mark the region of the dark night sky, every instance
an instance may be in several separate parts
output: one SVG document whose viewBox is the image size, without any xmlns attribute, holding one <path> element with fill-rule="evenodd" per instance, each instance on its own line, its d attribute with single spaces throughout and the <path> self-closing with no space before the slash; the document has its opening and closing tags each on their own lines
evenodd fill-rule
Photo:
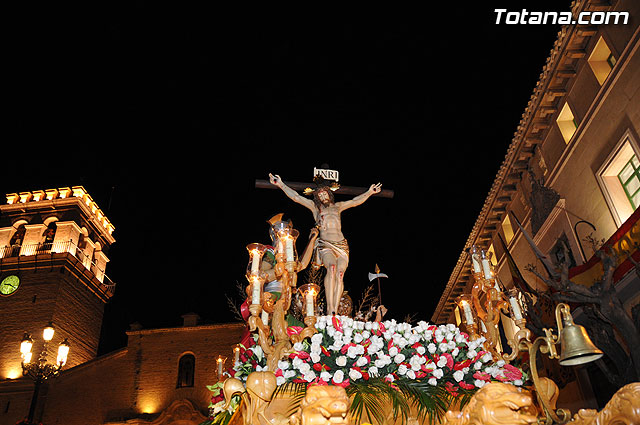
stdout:
<svg viewBox="0 0 640 425">
<path fill-rule="evenodd" d="M 402 320 L 408 313 L 428 321 L 486 197 L 559 30 L 560 26 L 495 25 L 495 4 L 453 10 L 442 4 L 430 10 L 376 11 L 348 15 L 344 10 L 292 10 L 280 11 L 218 10 L 138 1 L 83 8 L 15 14 L 4 59 L 11 76 L 5 79 L 6 101 L 9 106 L 2 146 L 5 167 L 0 186 L 4 193 L 83 184 L 116 228 L 107 273 L 118 285 L 115 296 L 106 308 L 102 352 L 124 345 L 127 326 L 136 320 L 146 327 L 180 325 L 180 314 L 194 310 L 207 322 L 231 320 L 224 293 L 236 297 L 236 282 L 244 282 L 248 242 L 269 242 L 266 219 L 282 211 L 301 232 L 298 248 L 301 252 L 312 224 L 311 212 L 288 200 L 281 191 L 254 189 L 254 179 L 266 179 L 269 172 L 280 174 L 285 181 L 310 181 L 313 168 L 325 163 L 340 171 L 342 185 L 367 187 L 378 181 L 395 192 L 395 199 L 372 198 L 362 206 L 343 212 L 343 231 L 353 252 L 344 282 L 357 300 L 376 262 L 391 277 L 383 282 L 383 296 L 391 318 Z M 507 3 L 508 10 L 568 10 L 569 1 L 560 2 Z"/>
</svg>

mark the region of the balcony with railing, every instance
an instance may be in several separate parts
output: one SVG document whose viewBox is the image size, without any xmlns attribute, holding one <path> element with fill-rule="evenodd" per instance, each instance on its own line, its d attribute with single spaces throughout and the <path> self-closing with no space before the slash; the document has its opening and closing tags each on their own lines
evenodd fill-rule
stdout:
<svg viewBox="0 0 640 425">
<path fill-rule="evenodd" d="M 99 266 L 97 262 L 90 257 L 72 241 L 60 242 L 55 241 L 50 243 L 25 244 L 0 247 L 0 264 L 5 259 L 20 257 L 39 256 L 45 254 L 53 255 L 66 253 L 70 254 L 80 262 L 86 269 L 92 273 L 100 289 L 110 298 L 114 293 L 116 284 L 105 274 L 105 270 Z"/>
</svg>

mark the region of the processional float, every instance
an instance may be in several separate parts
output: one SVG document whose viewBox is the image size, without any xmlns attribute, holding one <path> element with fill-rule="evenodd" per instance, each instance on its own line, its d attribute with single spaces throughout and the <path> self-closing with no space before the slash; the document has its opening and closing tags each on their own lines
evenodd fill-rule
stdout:
<svg viewBox="0 0 640 425">
<path fill-rule="evenodd" d="M 603 354 L 591 342 L 583 327 L 574 324 L 567 304 L 556 306 L 557 333 L 545 328 L 545 336 L 532 339 L 516 294 L 503 293 L 485 252 L 472 252 L 472 265 L 475 282 L 471 294 L 459 297 L 458 302 L 466 332 L 451 324 L 438 326 L 419 321 L 417 326 L 391 321 L 362 322 L 345 316 L 322 315 L 316 302 L 321 287 L 312 281 L 298 286 L 298 273 L 308 265 L 317 234 L 313 233 L 302 257 L 298 257 L 296 242 L 299 232 L 280 214 L 269 220 L 271 245 L 253 243 L 246 246 L 249 256 L 246 293 L 248 336 L 234 351 L 234 365 L 224 372 L 218 367 L 219 382 L 209 387 L 213 392 L 209 424 L 278 425 L 345 424 L 419 424 L 423 423 L 462 424 L 571 424 L 640 423 L 640 382 L 621 388 L 602 411 L 581 410 L 572 418 L 568 411 L 555 408 L 559 388 L 550 379 L 538 376 L 536 358 L 539 351 L 567 366 L 594 360 Z M 501 346 L 498 328 L 501 311 L 511 315 L 519 329 L 508 342 L 512 352 L 506 354 Z M 528 353 L 530 376 L 510 363 L 523 353 Z M 290 310 L 295 297 L 301 302 L 303 319 L 292 324 Z"/>
</svg>

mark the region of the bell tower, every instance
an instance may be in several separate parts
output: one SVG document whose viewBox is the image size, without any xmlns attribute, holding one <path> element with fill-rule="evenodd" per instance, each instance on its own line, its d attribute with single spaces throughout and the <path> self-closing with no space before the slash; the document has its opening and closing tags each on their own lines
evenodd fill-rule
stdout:
<svg viewBox="0 0 640 425">
<path fill-rule="evenodd" d="M 115 241 L 112 235 L 114 227 L 82 186 L 6 194 L 6 204 L 0 205 L 0 379 L 22 377 L 19 347 L 24 331 L 37 336 L 48 322 L 52 322 L 56 330 L 54 339 L 49 346 L 48 358 L 55 359 L 55 352 L 60 341 L 67 338 L 72 348 L 66 368 L 83 363 L 95 357 L 99 342 L 104 306 L 114 293 L 115 285 L 106 275 L 105 270 L 108 262 L 107 251 Z M 34 353 L 40 348 L 34 346 Z"/>
</svg>

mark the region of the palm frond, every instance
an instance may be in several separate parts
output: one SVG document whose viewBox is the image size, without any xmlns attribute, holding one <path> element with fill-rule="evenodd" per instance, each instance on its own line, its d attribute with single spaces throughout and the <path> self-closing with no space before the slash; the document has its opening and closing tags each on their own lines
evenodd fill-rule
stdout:
<svg viewBox="0 0 640 425">
<path fill-rule="evenodd" d="M 450 395 L 443 387 L 429 385 L 426 380 L 407 380 L 397 380 L 394 383 L 407 400 L 409 404 L 416 409 L 419 420 L 423 421 L 428 419 L 430 424 L 435 424 L 446 412 L 450 404 Z"/>
<path fill-rule="evenodd" d="M 383 406 L 382 401 L 385 397 L 384 391 L 384 386 L 378 385 L 370 380 L 365 383 L 351 383 L 346 389 L 347 395 L 352 398 L 350 412 L 355 420 L 358 424 L 365 413 L 367 418 L 370 422 L 374 417 L 377 422 L 381 424 L 385 423 L 385 418 L 383 412 Z"/>
</svg>

